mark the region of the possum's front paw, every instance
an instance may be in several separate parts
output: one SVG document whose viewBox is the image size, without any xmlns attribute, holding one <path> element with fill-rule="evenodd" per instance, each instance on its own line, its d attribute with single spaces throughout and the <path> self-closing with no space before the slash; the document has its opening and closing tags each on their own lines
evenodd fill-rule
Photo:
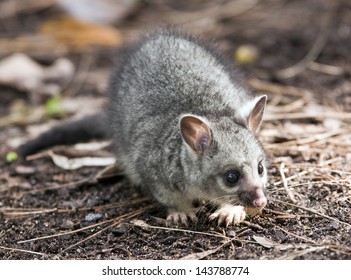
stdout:
<svg viewBox="0 0 351 280">
<path fill-rule="evenodd" d="M 188 226 L 189 224 L 189 218 L 192 222 L 196 223 L 197 219 L 195 212 L 186 213 L 182 212 L 171 212 L 167 217 L 166 221 L 169 223 L 174 224 L 178 224 L 180 223 L 186 225 L 184 226 Z"/>
<path fill-rule="evenodd" d="M 245 220 L 246 214 L 246 213 L 243 206 L 235 206 L 227 204 L 225 204 L 218 209 L 212 214 L 209 217 L 210 221 L 218 218 L 218 225 L 222 224 L 224 221 L 226 226 L 230 225 L 231 224 L 236 224 L 240 223 Z"/>
</svg>

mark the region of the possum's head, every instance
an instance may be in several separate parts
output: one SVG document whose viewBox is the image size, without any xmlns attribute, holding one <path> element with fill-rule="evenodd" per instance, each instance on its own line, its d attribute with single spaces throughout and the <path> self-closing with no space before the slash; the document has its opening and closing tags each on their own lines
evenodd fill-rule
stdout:
<svg viewBox="0 0 351 280">
<path fill-rule="evenodd" d="M 267 182 L 266 157 L 263 149 L 255 134 L 261 123 L 266 103 L 267 96 L 262 96 L 254 99 L 245 106 L 239 109 L 239 117 L 234 118 L 222 116 L 216 122 L 212 122 L 200 116 L 188 115 L 182 116 L 180 120 L 180 128 L 184 144 L 186 147 L 183 151 L 182 158 L 187 180 L 190 187 L 189 193 L 200 198 L 206 199 L 217 203 L 230 203 L 234 205 L 243 205 L 247 207 L 260 208 L 264 207 L 267 202 L 264 192 L 265 186 Z"/>
</svg>

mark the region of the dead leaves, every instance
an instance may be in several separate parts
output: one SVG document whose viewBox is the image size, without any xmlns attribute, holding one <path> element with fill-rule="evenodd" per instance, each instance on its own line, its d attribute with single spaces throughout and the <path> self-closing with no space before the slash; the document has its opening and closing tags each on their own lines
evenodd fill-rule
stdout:
<svg viewBox="0 0 351 280">
<path fill-rule="evenodd" d="M 275 246 L 276 244 L 269 240 L 264 237 L 257 236 L 253 236 L 253 238 L 257 243 L 266 248 L 271 248 Z"/>
<path fill-rule="evenodd" d="M 309 244 L 281 244 L 273 242 L 270 240 L 264 237 L 257 236 L 253 236 L 253 239 L 260 245 L 268 249 L 272 249 L 273 248 L 276 250 L 284 251 L 288 251 L 289 252 L 285 254 L 278 258 L 279 259 L 285 260 L 289 259 L 292 260 L 304 255 L 310 252 L 313 252 L 317 250 L 322 250 L 328 248 L 328 246 L 321 245 L 319 246 L 313 246 Z"/>
<path fill-rule="evenodd" d="M 80 20 L 88 22 L 93 22 L 103 24 L 113 23 L 118 22 L 122 20 L 127 16 L 131 14 L 139 4 L 139 0 L 120 1 L 110 0 L 77 0 L 73 1 L 69 0 L 55 0 L 60 5 L 73 17 Z"/>
<path fill-rule="evenodd" d="M 65 55 L 70 52 L 87 52 L 96 47 L 115 47 L 119 45 L 123 42 L 123 38 L 121 32 L 116 28 L 108 26 L 103 26 L 76 21 L 70 18 L 60 18 L 47 21 L 40 28 L 37 34 L 22 34 L 15 38 L 0 38 L 0 53 L 10 53 L 23 52 L 41 56 L 51 56 L 54 54 L 57 56 Z"/>
<path fill-rule="evenodd" d="M 39 29 L 39 34 L 44 35 L 52 39 L 56 44 L 58 48 L 65 48 L 72 51 L 82 51 L 90 48 L 96 46 L 111 47 L 119 45 L 122 41 L 122 37 L 119 31 L 113 27 L 83 22 L 67 17 L 59 17 L 61 18 L 52 19 L 43 23 Z"/>
<path fill-rule="evenodd" d="M 91 166 L 107 166 L 111 165 L 115 163 L 115 158 L 113 157 L 86 157 L 76 158 L 70 159 L 64 156 L 56 154 L 49 150 L 48 154 L 51 158 L 55 164 L 57 166 L 65 170 L 74 170 L 82 167 Z"/>
<path fill-rule="evenodd" d="M 209 256 L 215 253 L 223 247 L 221 246 L 214 249 L 207 250 L 202 252 L 194 253 L 187 255 L 179 259 L 182 260 L 199 260 L 204 259 L 204 258 Z"/>
<path fill-rule="evenodd" d="M 75 170 L 84 167 L 107 167 L 98 173 L 96 179 L 104 179 L 116 176 L 121 175 L 121 171 L 115 164 L 116 160 L 114 156 L 78 156 L 69 158 L 69 157 L 62 155 L 56 153 L 50 150 L 31 155 L 27 157 L 27 161 L 36 160 L 45 157 L 50 157 L 55 165 L 60 168 L 64 170 Z M 106 147 L 109 142 L 104 142 L 102 143 L 98 143 L 78 144 L 78 149 L 73 147 L 69 150 L 72 152 L 76 151 L 77 155 L 82 152 L 92 150 L 96 151 L 95 150 Z M 82 146 L 84 147 L 82 151 Z"/>
<path fill-rule="evenodd" d="M 0 61 L 0 84 L 12 87 L 21 91 L 42 93 L 46 95 L 53 95 L 59 93 L 61 89 L 60 83 L 63 84 L 71 80 L 75 71 L 75 67 L 71 61 L 65 58 L 58 58 L 51 66 L 45 66 L 41 65 L 23 53 L 16 53 Z"/>
<path fill-rule="evenodd" d="M 330 157 L 334 157 L 335 153 L 347 156 L 348 152 L 347 146 L 351 140 L 350 135 L 351 113 L 341 110 L 336 106 L 330 106 L 318 102 L 311 96 L 318 95 L 310 90 L 296 87 L 280 85 L 255 79 L 251 79 L 249 82 L 250 87 L 259 92 L 263 91 L 267 93 L 270 99 L 264 119 L 265 119 L 260 136 L 265 148 L 268 152 L 273 153 L 272 157 L 275 162 L 280 163 L 279 158 L 287 162 L 293 162 L 291 157 L 301 156 L 304 161 L 315 161 L 318 157 L 318 163 L 322 163 Z"/>
</svg>

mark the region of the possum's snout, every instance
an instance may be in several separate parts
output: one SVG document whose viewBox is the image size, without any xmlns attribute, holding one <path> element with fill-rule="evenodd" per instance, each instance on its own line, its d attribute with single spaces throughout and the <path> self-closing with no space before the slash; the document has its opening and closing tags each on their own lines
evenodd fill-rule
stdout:
<svg viewBox="0 0 351 280">
<path fill-rule="evenodd" d="M 267 200 L 264 194 L 264 193 L 261 188 L 257 188 L 259 189 L 256 189 L 254 196 L 255 197 L 252 203 L 253 203 L 254 206 L 260 208 L 264 207 L 267 203 Z"/>
<path fill-rule="evenodd" d="M 263 191 L 262 188 L 258 187 L 256 187 L 249 190 L 245 190 L 239 193 L 238 196 L 239 198 L 246 206 L 251 207 L 258 208 L 262 208 L 267 204 L 267 200 Z"/>
</svg>

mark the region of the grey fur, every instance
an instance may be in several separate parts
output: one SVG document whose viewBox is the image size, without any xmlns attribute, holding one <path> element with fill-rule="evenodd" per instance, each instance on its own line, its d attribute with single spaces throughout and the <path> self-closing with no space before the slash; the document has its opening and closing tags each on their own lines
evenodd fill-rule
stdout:
<svg viewBox="0 0 351 280">
<path fill-rule="evenodd" d="M 122 53 L 118 68 L 113 73 L 110 80 L 108 103 L 105 111 L 77 121 L 62 124 L 20 147 L 19 152 L 22 157 L 53 145 L 62 144 L 70 144 L 93 138 L 113 137 L 117 161 L 132 184 L 149 193 L 169 210 L 168 220 L 187 222 L 187 217 L 195 220 L 194 202 L 208 201 L 220 207 L 209 218 L 218 218 L 219 223 L 225 220 L 227 224 L 241 222 L 245 217 L 244 207 L 261 208 L 267 203 L 263 190 L 267 181 L 266 158 L 262 147 L 255 134 L 262 120 L 266 100 L 265 96 L 255 97 L 241 85 L 239 75 L 212 47 L 193 38 L 168 31 L 160 31 L 147 37 Z M 226 182 L 227 171 L 239 172 L 239 180 L 233 184 Z M 260 163 L 263 165 L 262 174 L 258 172 Z"/>
<path fill-rule="evenodd" d="M 107 105 L 107 117 L 114 142 L 117 161 L 133 185 L 141 187 L 172 212 L 193 213 L 192 202 L 197 199 L 215 202 L 218 206 L 228 203 L 253 207 L 250 193 L 254 187 L 264 188 L 267 179 L 266 166 L 262 175 L 258 174 L 257 167 L 260 161 L 265 165 L 265 156 L 263 148 L 254 134 L 247 126 L 247 115 L 256 102 L 253 96 L 239 83 L 238 74 L 209 46 L 192 38 L 167 31 L 162 31 L 147 37 L 125 52 L 119 66 L 112 75 L 109 90 L 109 101 Z M 209 149 L 203 155 L 197 155 L 184 141 L 180 132 L 180 120 L 185 115 L 195 116 L 207 124 L 210 129 L 213 140 Z M 225 172 L 232 169 L 240 171 L 241 177 L 235 188 L 226 186 L 224 176 Z"/>
</svg>

